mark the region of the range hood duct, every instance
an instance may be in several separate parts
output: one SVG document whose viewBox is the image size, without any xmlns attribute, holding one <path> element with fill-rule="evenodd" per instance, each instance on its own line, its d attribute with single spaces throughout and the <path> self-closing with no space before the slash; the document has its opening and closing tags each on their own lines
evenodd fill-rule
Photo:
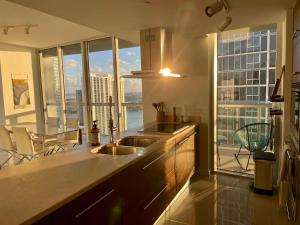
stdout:
<svg viewBox="0 0 300 225">
<path fill-rule="evenodd" d="M 164 28 L 151 28 L 149 29 L 144 29 L 140 31 L 141 60 L 141 71 L 132 71 L 133 77 L 131 74 L 131 77 L 139 78 L 158 77 L 168 76 L 173 77 L 180 77 L 180 74 L 175 74 L 171 72 L 172 66 L 172 33 L 168 31 Z"/>
</svg>

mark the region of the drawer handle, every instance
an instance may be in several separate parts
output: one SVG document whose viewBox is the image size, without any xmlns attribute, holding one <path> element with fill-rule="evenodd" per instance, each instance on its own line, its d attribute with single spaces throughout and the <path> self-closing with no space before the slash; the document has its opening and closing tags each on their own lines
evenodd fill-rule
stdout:
<svg viewBox="0 0 300 225">
<path fill-rule="evenodd" d="M 194 133 L 190 135 L 181 141 L 176 145 L 180 146 L 183 145 L 189 138 L 196 134 L 195 131 Z"/>
<path fill-rule="evenodd" d="M 158 157 L 152 161 L 142 168 L 142 170 L 144 170 L 160 159 L 164 156 L 165 156 L 166 153 L 161 154 L 159 157 Z"/>
<path fill-rule="evenodd" d="M 167 185 L 152 199 L 144 208 L 144 211 L 148 209 L 159 196 L 166 190 L 167 186 Z"/>
<path fill-rule="evenodd" d="M 93 207 L 102 201 L 110 195 L 116 190 L 113 189 L 107 193 L 96 201 L 80 212 L 75 216 L 75 219 L 79 218 L 81 216 L 91 209 Z"/>
</svg>

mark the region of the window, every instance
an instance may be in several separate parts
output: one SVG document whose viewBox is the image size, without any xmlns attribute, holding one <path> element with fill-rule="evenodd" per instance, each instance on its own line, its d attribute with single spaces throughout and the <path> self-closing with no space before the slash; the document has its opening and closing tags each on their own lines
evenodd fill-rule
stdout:
<svg viewBox="0 0 300 225">
<path fill-rule="evenodd" d="M 43 92 L 44 106 L 45 115 L 46 123 L 48 118 L 57 118 L 59 123 L 61 126 L 63 121 L 58 119 L 63 117 L 62 91 L 61 88 L 61 81 L 59 69 L 59 63 L 57 51 L 57 48 L 53 48 L 40 51 L 40 57 L 41 75 Z"/>
<path fill-rule="evenodd" d="M 276 29 L 267 29 L 262 31 L 248 32 L 241 30 L 239 35 L 238 30 L 231 33 L 229 32 L 221 33 L 218 37 L 218 47 L 222 46 L 222 51 L 219 50 L 218 53 L 222 52 L 224 54 L 218 54 L 217 88 L 218 95 L 217 106 L 218 110 L 217 119 L 218 123 L 217 128 L 218 143 L 218 147 L 226 148 L 226 146 L 234 147 L 238 147 L 232 137 L 235 130 L 247 124 L 255 122 L 268 121 L 268 109 L 270 105 L 268 99 L 274 88 L 276 79 L 276 37 L 277 39 Z"/>
<path fill-rule="evenodd" d="M 85 99 L 83 95 L 84 91 L 83 90 L 83 81 L 82 64 L 81 43 L 61 47 L 62 48 L 63 73 L 64 83 L 65 98 L 66 116 L 68 118 L 79 118 L 79 125 L 83 128 L 87 125 L 85 109 Z M 85 129 L 82 130 L 85 131 Z"/>
<path fill-rule="evenodd" d="M 116 126 L 118 121 L 116 116 L 115 97 L 115 88 L 114 84 L 115 78 L 114 76 L 113 61 L 112 38 L 108 37 L 91 41 L 88 42 L 88 50 L 90 78 L 90 89 L 92 109 L 92 120 L 97 120 L 98 126 L 102 135 L 109 135 L 109 120 L 110 116 L 109 105 L 109 97 L 112 96 L 113 102 L 113 106 L 112 117 Z"/>
<path fill-rule="evenodd" d="M 41 72 L 45 113 L 45 118 L 50 117 L 58 117 L 61 125 L 65 117 L 78 117 L 80 121 L 80 125 L 86 127 L 92 124 L 92 120 L 97 120 L 101 135 L 104 136 L 109 134 L 109 125 L 108 123 L 110 115 L 109 106 L 109 97 L 112 96 L 113 101 L 112 114 L 114 125 L 123 130 L 143 126 L 142 84 L 140 79 L 126 79 L 121 76 L 127 75 L 134 70 L 140 70 L 140 46 L 127 41 L 109 37 L 67 45 L 40 51 L 40 58 Z M 82 68 L 87 68 L 88 74 Z M 114 45 L 119 47 L 117 50 Z"/>
<path fill-rule="evenodd" d="M 128 129 L 140 127 L 143 125 L 143 109 L 142 86 L 142 80 L 140 79 L 122 78 L 123 75 L 129 75 L 133 71 L 141 70 L 140 51 L 140 47 L 137 45 L 132 43 L 125 40 L 119 39 L 118 45 L 119 47 L 118 51 L 119 55 L 119 69 L 121 77 L 121 104 L 123 119 L 123 126 L 125 130 Z"/>
</svg>

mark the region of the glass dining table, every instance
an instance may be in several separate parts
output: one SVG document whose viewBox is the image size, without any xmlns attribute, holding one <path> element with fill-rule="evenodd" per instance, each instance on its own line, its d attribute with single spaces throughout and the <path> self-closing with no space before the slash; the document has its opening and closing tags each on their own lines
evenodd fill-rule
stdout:
<svg viewBox="0 0 300 225">
<path fill-rule="evenodd" d="M 42 149 L 44 153 L 46 145 L 45 144 L 47 139 L 52 139 L 61 135 L 65 134 L 69 132 L 79 131 L 79 138 L 78 143 L 81 144 L 82 142 L 82 133 L 80 128 L 72 128 L 64 126 L 57 126 L 53 124 L 41 123 L 27 122 L 23 122 L 25 123 L 18 123 L 14 124 L 4 125 L 11 133 L 12 131 L 12 127 L 22 127 L 27 128 L 30 133 L 35 137 L 33 140 L 40 140 L 38 141 L 42 143 Z"/>
</svg>

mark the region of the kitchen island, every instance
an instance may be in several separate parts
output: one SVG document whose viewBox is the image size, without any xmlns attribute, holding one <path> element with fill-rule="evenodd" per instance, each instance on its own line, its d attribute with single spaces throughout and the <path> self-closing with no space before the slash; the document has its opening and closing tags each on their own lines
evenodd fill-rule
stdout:
<svg viewBox="0 0 300 225">
<path fill-rule="evenodd" d="M 9 168 L 0 172 L 0 224 L 10 225 L 21 224 L 139 224 L 152 224 L 174 197 L 191 175 L 194 167 L 195 137 L 196 125 L 190 125 L 179 133 L 166 135 L 150 134 L 160 140 L 142 150 L 132 154 L 124 155 L 94 154 L 90 152 L 100 147 L 81 146 L 78 150 L 61 153 L 49 157 L 45 157 L 17 166 Z M 130 135 L 145 135 L 137 132 L 125 132 L 120 134 L 119 138 Z"/>
</svg>

